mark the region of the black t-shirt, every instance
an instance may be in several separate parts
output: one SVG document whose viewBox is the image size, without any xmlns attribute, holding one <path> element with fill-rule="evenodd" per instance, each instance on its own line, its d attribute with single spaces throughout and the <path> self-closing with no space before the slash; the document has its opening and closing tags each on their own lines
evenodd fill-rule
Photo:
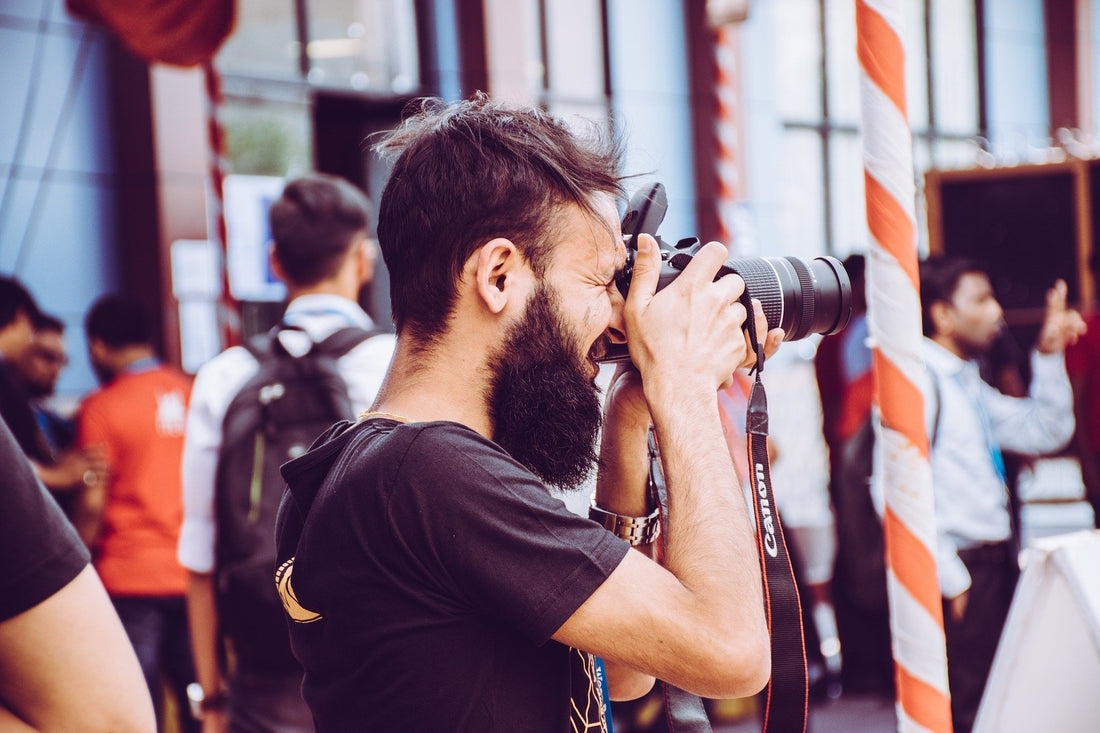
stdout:
<svg viewBox="0 0 1100 733">
<path fill-rule="evenodd" d="M 53 499 L 38 481 L 6 424 L 0 419 L 0 491 L 3 497 L 0 509 L 0 621 L 6 620 L 40 603 L 72 580 L 89 563 L 89 555 L 76 533 Z"/>
<path fill-rule="evenodd" d="M 619 564 L 629 547 L 595 523 L 573 514 L 534 476 L 499 447 L 466 427 L 446 422 L 403 424 L 376 418 L 355 429 L 337 458 L 323 446 L 284 468 L 289 485 L 279 520 L 280 591 L 291 614 L 292 645 L 305 670 L 304 692 L 320 731 L 541 731 L 602 730 L 600 697 L 591 657 L 549 639 Z"/>
</svg>

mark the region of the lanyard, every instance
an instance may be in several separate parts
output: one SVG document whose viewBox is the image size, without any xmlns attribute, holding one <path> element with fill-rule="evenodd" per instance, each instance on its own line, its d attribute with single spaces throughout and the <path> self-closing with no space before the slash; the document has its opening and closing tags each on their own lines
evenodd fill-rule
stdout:
<svg viewBox="0 0 1100 733">
<path fill-rule="evenodd" d="M 1003 485 L 1007 485 L 1007 474 L 1002 453 L 996 440 L 992 420 L 985 402 L 980 393 L 980 389 L 976 389 L 971 380 L 964 380 L 962 371 L 955 373 L 955 379 L 973 406 L 981 424 L 987 451 L 990 457 L 994 469 Z"/>
<path fill-rule="evenodd" d="M 746 290 L 741 299 L 749 315 L 746 322 L 751 343 L 756 354 L 755 378 L 749 398 L 746 429 L 758 552 L 760 558 L 764 600 L 771 645 L 772 675 L 767 687 L 763 726 L 763 733 L 804 733 L 808 712 L 808 682 L 800 601 L 772 489 L 767 448 L 768 420 L 766 393 L 760 376 L 764 362 L 764 350 L 756 332 L 751 301 Z M 701 699 L 665 682 L 664 692 L 669 733 L 708 733 L 712 730 Z M 650 482 L 660 501 L 662 518 L 668 516 L 667 493 L 652 426 L 649 435 L 650 461 Z"/>
</svg>

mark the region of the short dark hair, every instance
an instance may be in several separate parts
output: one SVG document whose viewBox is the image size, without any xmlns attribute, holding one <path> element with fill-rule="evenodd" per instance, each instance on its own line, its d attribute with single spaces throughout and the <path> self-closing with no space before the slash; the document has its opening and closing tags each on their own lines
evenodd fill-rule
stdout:
<svg viewBox="0 0 1100 733">
<path fill-rule="evenodd" d="M 336 274 L 355 241 L 355 235 L 366 232 L 369 225 L 370 203 L 362 192 L 344 179 L 331 175 L 315 173 L 288 182 L 279 197 L 270 207 L 269 220 L 275 253 L 290 284 L 308 287 Z"/>
<path fill-rule="evenodd" d="M 63 334 L 67 325 L 61 319 L 53 315 L 40 311 L 34 321 L 34 329 L 37 331 L 44 331 Z"/>
<path fill-rule="evenodd" d="M 622 194 L 619 172 L 622 153 L 620 140 L 593 126 L 592 133 L 580 138 L 561 120 L 537 108 L 510 106 L 477 92 L 471 99 L 449 105 L 438 99 L 422 99 L 402 125 L 374 147 L 396 160 L 379 202 L 378 239 L 390 277 L 391 309 L 398 331 L 409 326 L 415 339 L 429 343 L 443 330 L 457 298 L 457 283 L 467 259 L 481 246 L 497 236 L 513 240 L 537 276 L 543 273 L 549 260 L 547 237 L 559 222 L 562 206 L 573 203 L 595 218 L 592 193 Z"/>
<path fill-rule="evenodd" d="M 101 297 L 89 310 L 85 319 L 85 329 L 88 340 L 98 339 L 111 348 L 120 348 L 126 346 L 151 344 L 151 331 L 145 308 L 135 300 L 121 295 L 112 294 Z"/>
<path fill-rule="evenodd" d="M 937 301 L 951 303 L 963 276 L 969 274 L 987 275 L 986 269 L 977 262 L 968 258 L 939 255 L 930 257 L 920 263 L 919 270 L 922 319 L 922 328 L 924 335 L 930 337 L 935 334 L 935 328 L 931 316 L 931 306 Z"/>
<path fill-rule="evenodd" d="M 0 329 L 4 329 L 16 320 L 20 312 L 24 313 L 32 322 L 37 318 L 39 311 L 34 298 L 23 284 L 13 277 L 0 275 Z"/>
<path fill-rule="evenodd" d="M 849 277 L 852 281 L 865 279 L 866 263 L 865 255 L 858 253 L 851 253 L 844 259 L 842 263 Z"/>
</svg>

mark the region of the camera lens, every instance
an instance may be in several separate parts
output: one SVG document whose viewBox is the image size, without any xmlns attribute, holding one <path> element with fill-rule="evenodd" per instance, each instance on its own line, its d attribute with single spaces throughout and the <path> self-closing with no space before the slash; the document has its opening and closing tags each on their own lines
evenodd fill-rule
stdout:
<svg viewBox="0 0 1100 733">
<path fill-rule="evenodd" d="M 839 261 L 831 257 L 820 257 L 810 260 L 794 257 L 737 257 L 727 260 L 723 273 L 731 271 L 740 275 L 746 281 L 746 288 L 751 297 L 760 300 L 769 328 L 783 327 L 786 342 L 801 339 L 813 333 L 830 334 L 843 329 L 848 323 L 851 313 L 851 284 L 846 271 Z"/>
</svg>

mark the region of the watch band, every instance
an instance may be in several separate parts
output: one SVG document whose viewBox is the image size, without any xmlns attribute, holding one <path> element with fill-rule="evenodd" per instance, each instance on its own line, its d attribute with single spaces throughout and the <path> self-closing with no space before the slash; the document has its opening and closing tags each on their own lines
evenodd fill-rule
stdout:
<svg viewBox="0 0 1100 733">
<path fill-rule="evenodd" d="M 633 546 L 649 544 L 655 541 L 660 535 L 661 527 L 659 506 L 652 511 L 648 516 L 640 517 L 626 516 L 611 512 L 597 506 L 593 497 L 589 510 L 589 518 L 599 523 L 606 529 Z"/>
</svg>

